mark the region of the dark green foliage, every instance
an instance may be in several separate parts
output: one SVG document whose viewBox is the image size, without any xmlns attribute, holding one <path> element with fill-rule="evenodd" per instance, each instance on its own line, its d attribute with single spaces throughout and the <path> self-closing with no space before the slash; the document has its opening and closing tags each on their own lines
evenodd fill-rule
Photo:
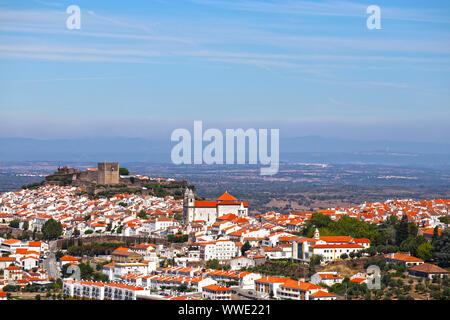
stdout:
<svg viewBox="0 0 450 320">
<path fill-rule="evenodd" d="M 433 257 L 441 267 L 446 268 L 450 267 L 450 229 L 447 229 L 442 232 L 441 236 L 439 236 L 435 242 L 434 247 L 432 251 L 433 255 Z"/>
<path fill-rule="evenodd" d="M 247 250 L 250 250 L 251 246 L 249 242 L 247 240 L 241 248 L 241 254 L 244 255 Z"/>
<path fill-rule="evenodd" d="M 44 181 L 40 181 L 42 182 L 38 182 L 22 186 L 22 189 L 28 189 L 32 190 L 37 189 L 44 185 Z"/>
<path fill-rule="evenodd" d="M 224 270 L 228 270 L 230 267 L 230 265 L 221 265 L 217 259 L 212 259 L 214 260 L 208 260 L 206 263 L 205 267 L 208 269 Z"/>
<path fill-rule="evenodd" d="M 401 245 L 403 241 L 404 241 L 408 238 L 409 234 L 408 229 L 408 223 L 407 216 L 408 215 L 404 214 L 396 230 L 396 243 L 397 245 Z"/>
<path fill-rule="evenodd" d="M 126 168 L 119 168 L 119 175 L 129 175 L 129 170 Z"/>
<path fill-rule="evenodd" d="M 320 265 L 321 261 L 322 263 L 323 257 L 323 256 L 319 254 L 320 255 L 313 255 L 310 260 L 310 267 L 313 267 L 317 265 Z"/>
<path fill-rule="evenodd" d="M 148 218 L 147 214 L 145 210 L 141 210 L 137 213 L 137 217 L 144 219 L 148 219 Z"/>
<path fill-rule="evenodd" d="M 301 233 L 303 236 L 312 237 L 314 233 L 315 228 L 319 228 L 321 236 L 339 235 L 346 236 L 350 235 L 355 238 L 366 238 L 370 239 L 372 243 L 383 242 L 382 235 L 376 230 L 377 226 L 369 224 L 352 217 L 344 216 L 337 221 L 333 221 L 330 217 L 319 213 L 314 213 L 309 221 L 307 221 L 302 229 Z"/>
<path fill-rule="evenodd" d="M 178 234 L 173 235 L 169 234 L 167 237 L 169 242 L 174 243 L 180 243 L 187 242 L 188 240 L 188 235 Z"/>
<path fill-rule="evenodd" d="M 436 226 L 433 231 L 432 242 L 432 244 L 435 244 L 439 237 L 438 231 L 438 227 Z"/>
<path fill-rule="evenodd" d="M 10 227 L 15 228 L 19 228 L 20 221 L 19 219 L 16 219 L 12 220 L 9 224 Z"/>
<path fill-rule="evenodd" d="M 49 240 L 56 239 L 62 235 L 63 229 L 62 224 L 59 222 L 53 219 L 48 219 L 44 224 L 42 228 L 42 232 L 44 237 L 44 239 Z"/>
<path fill-rule="evenodd" d="M 122 242 L 112 242 L 94 243 L 96 242 L 88 244 L 72 246 L 68 248 L 68 254 L 75 256 L 81 256 L 85 255 L 90 256 L 104 255 L 108 255 L 117 248 L 126 244 Z"/>
<path fill-rule="evenodd" d="M 401 243 L 400 248 L 401 251 L 410 252 L 411 255 L 416 256 L 417 256 L 417 250 L 420 245 L 429 242 L 422 236 L 417 236 L 409 235 L 408 238 Z"/>
</svg>

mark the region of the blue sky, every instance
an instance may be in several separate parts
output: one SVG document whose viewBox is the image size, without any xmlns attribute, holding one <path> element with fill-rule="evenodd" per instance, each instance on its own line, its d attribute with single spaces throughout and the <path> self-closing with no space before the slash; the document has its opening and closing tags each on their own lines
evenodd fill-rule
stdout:
<svg viewBox="0 0 450 320">
<path fill-rule="evenodd" d="M 343 138 L 450 142 L 450 3 L 446 1 L 270 1 L 250 0 L 108 1 L 0 0 L 0 137 L 68 138 L 92 136 L 119 136 L 169 139 L 172 129 L 183 127 L 192 130 L 193 120 L 203 120 L 205 127 L 232 128 L 280 128 L 280 137 L 315 135 Z M 367 30 L 366 25 L 366 7 L 374 4 L 381 8 L 381 30 Z M 73 3 L 81 8 L 81 30 L 66 29 L 66 8 Z"/>
</svg>

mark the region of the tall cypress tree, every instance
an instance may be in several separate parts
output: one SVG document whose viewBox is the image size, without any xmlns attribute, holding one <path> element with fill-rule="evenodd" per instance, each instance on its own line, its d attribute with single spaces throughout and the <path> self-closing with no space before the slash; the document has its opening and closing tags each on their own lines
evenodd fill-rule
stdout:
<svg viewBox="0 0 450 320">
<path fill-rule="evenodd" d="M 438 231 L 438 227 L 436 226 L 434 229 L 432 239 L 432 244 L 434 245 L 439 237 Z"/>
<path fill-rule="evenodd" d="M 407 239 L 409 234 L 408 231 L 408 221 L 407 216 L 408 215 L 404 214 L 397 228 L 396 233 L 396 244 L 399 246 L 403 241 Z"/>
</svg>

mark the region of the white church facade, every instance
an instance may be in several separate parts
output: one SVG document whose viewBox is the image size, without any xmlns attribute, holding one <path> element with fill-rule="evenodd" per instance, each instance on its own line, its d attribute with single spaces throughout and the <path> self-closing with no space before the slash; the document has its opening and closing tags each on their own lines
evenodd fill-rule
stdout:
<svg viewBox="0 0 450 320">
<path fill-rule="evenodd" d="M 204 221 L 209 224 L 213 224 L 217 218 L 230 213 L 240 217 L 248 216 L 248 203 L 239 200 L 226 192 L 214 201 L 196 200 L 192 190 L 187 189 L 185 193 L 184 202 L 184 220 L 187 224 L 193 221 Z"/>
</svg>

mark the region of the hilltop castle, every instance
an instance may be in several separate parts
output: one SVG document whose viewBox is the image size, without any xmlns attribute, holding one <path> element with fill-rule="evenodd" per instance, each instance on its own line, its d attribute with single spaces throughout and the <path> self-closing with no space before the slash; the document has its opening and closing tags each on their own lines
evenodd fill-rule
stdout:
<svg viewBox="0 0 450 320">
<path fill-rule="evenodd" d="M 94 183 L 104 185 L 111 185 L 118 184 L 120 180 L 119 171 L 119 162 L 99 162 L 97 168 L 90 168 L 83 171 L 65 166 L 63 167 L 58 167 L 58 170 L 54 173 L 46 177 L 46 181 L 66 181 L 70 183 L 77 182 Z"/>
<path fill-rule="evenodd" d="M 185 222 L 188 223 L 200 220 L 205 221 L 210 224 L 214 223 L 218 217 L 228 214 L 232 214 L 241 217 L 248 215 L 248 203 L 241 201 L 226 192 L 214 201 L 203 201 L 195 200 L 194 192 L 190 189 L 186 189 L 184 199 L 184 213 L 183 217 Z"/>
</svg>

